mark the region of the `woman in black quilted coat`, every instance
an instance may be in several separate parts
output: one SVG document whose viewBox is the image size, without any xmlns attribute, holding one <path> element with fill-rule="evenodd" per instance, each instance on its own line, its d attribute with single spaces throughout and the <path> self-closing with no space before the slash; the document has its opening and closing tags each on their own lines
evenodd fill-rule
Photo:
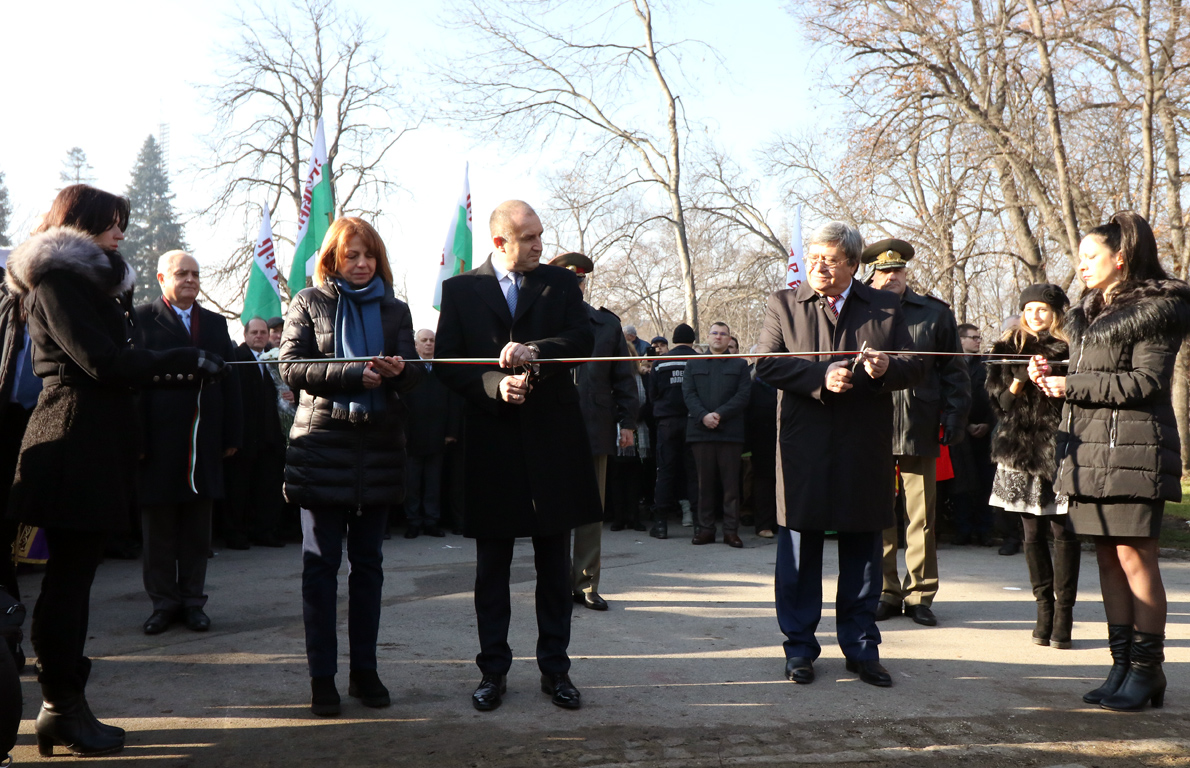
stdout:
<svg viewBox="0 0 1190 768">
<path fill-rule="evenodd" d="M 392 296 L 392 279 L 385 246 L 374 228 L 359 218 L 341 218 L 330 226 L 317 259 L 313 287 L 300 291 L 291 302 L 280 347 L 281 373 L 286 385 L 300 395 L 286 458 L 285 493 L 287 500 L 301 507 L 303 538 L 303 610 L 314 715 L 338 715 L 341 702 L 333 679 L 337 670 L 336 595 L 344 532 L 350 564 L 348 629 L 350 654 L 349 694 L 371 707 L 388 707 L 391 697 L 377 675 L 376 650 L 383 578 L 382 545 L 390 507 L 403 502 L 405 470 L 404 406 L 397 393 L 414 387 L 424 374 L 421 365 L 404 363 L 404 359 L 417 359 L 409 307 Z M 366 357 L 369 362 L 305 363 L 283 361 L 335 357 Z"/>
<path fill-rule="evenodd" d="M 1070 514 L 1077 533 L 1096 536 L 1096 549 L 1113 663 L 1104 685 L 1084 695 L 1084 700 L 1114 710 L 1138 710 L 1147 702 L 1162 706 L 1166 684 L 1162 666 L 1167 601 L 1158 564 L 1158 538 L 1165 501 L 1180 501 L 1180 447 L 1171 399 L 1171 385 L 1176 354 L 1190 326 L 1190 285 L 1168 277 L 1159 262 L 1156 240 L 1146 220 L 1132 212 L 1123 212 L 1088 233 L 1080 243 L 1079 274 L 1088 289 L 1066 320 L 1071 349 L 1068 373 L 1058 376 L 1036 357 L 1030 364 L 1030 377 L 1049 394 L 1066 398 L 1057 445 L 1059 467 L 1055 489 L 1070 496 Z"/>
<path fill-rule="evenodd" d="M 1027 361 L 1017 365 L 989 364 L 986 387 L 997 422 L 991 443 L 991 456 L 997 463 L 990 504 L 1021 515 L 1026 559 L 1038 614 L 1032 635 L 1033 643 L 1064 649 L 1071 648 L 1072 611 L 1077 596 L 1081 549 L 1067 513 L 1067 498 L 1054 492 L 1053 479 L 1056 471 L 1055 448 L 1063 400 L 1048 396 L 1029 381 Z M 1069 351 L 1061 325 L 1069 302 L 1060 286 L 1038 283 L 1023 290 L 1019 302 L 1021 313 L 1018 324 L 992 346 L 991 356 L 1035 355 L 1050 361 L 1066 360 Z M 1052 558 L 1046 533 L 1048 527 L 1054 546 Z"/>
</svg>

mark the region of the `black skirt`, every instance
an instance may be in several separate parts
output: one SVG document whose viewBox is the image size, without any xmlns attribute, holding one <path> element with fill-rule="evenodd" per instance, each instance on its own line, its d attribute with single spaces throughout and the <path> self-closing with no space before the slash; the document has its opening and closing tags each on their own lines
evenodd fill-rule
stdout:
<svg viewBox="0 0 1190 768">
<path fill-rule="evenodd" d="M 1137 537 L 1157 538 L 1160 534 L 1165 500 L 1105 499 L 1085 499 L 1071 497 L 1069 501 L 1069 516 L 1077 534 L 1094 536 Z"/>
</svg>

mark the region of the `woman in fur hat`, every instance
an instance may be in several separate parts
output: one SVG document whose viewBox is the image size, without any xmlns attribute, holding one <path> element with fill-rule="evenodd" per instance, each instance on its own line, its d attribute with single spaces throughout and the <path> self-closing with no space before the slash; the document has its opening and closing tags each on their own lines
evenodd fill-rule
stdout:
<svg viewBox="0 0 1190 768">
<path fill-rule="evenodd" d="M 1147 221 L 1133 212 L 1123 212 L 1088 233 L 1080 244 L 1078 273 L 1088 289 L 1066 320 L 1071 349 L 1068 373 L 1059 376 L 1037 357 L 1030 364 L 1030 377 L 1049 395 L 1066 399 L 1057 446 L 1059 467 L 1055 488 L 1070 497 L 1070 515 L 1077 533 L 1094 536 L 1113 664 L 1105 682 L 1082 698 L 1112 710 L 1130 711 L 1163 704 L 1166 681 L 1162 668 L 1167 603 L 1158 563 L 1158 540 L 1165 501 L 1180 501 L 1181 458 L 1171 394 L 1175 357 L 1190 326 L 1190 285 L 1168 277 L 1159 262 L 1156 240 Z"/>
<path fill-rule="evenodd" d="M 991 454 L 997 465 L 990 504 L 1021 515 L 1026 559 L 1038 613 L 1032 636 L 1034 643 L 1068 650 L 1071 646 L 1072 610 L 1076 599 L 1080 562 L 1079 543 L 1068 519 L 1066 498 L 1055 493 L 1052 482 L 1056 470 L 1055 447 L 1062 407 L 1061 399 L 1048 396 L 1029 381 L 1026 361 L 1016 365 L 988 365 L 987 390 L 998 421 L 992 439 Z M 993 345 L 991 355 L 1035 355 L 1047 360 L 1065 360 L 1069 352 L 1061 324 L 1069 301 L 1060 286 L 1038 283 L 1023 290 L 1019 303 L 1021 314 L 1018 324 Z M 1052 558 L 1045 530 L 1049 527 L 1055 548 Z"/>
<path fill-rule="evenodd" d="M 17 520 L 44 529 L 50 554 L 32 619 L 31 640 L 37 655 L 43 702 L 35 727 L 40 754 L 50 757 L 56 744 L 79 756 L 106 754 L 123 748 L 124 730 L 98 722 L 85 701 L 85 688 L 92 664 L 83 652 L 87 633 L 90 589 L 109 532 L 127 528 L 140 443 L 135 402 L 136 386 L 158 380 L 219 374 L 223 362 L 194 348 L 155 352 L 132 347 L 129 317 L 135 273 L 117 251 L 130 215 L 128 200 L 82 184 L 63 188 L 36 233 L 8 256 L 8 287 L 22 298 L 33 348 L 33 370 L 43 381 L 43 389 L 29 420 L 10 497 L 9 514 Z"/>
</svg>

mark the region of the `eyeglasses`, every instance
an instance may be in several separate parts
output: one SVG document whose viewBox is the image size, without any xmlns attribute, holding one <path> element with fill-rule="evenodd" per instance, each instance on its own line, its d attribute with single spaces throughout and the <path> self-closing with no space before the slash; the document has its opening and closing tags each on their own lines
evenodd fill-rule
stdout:
<svg viewBox="0 0 1190 768">
<path fill-rule="evenodd" d="M 828 260 L 820 257 L 806 256 L 805 261 L 806 269 L 813 269 L 819 266 L 825 267 L 829 271 L 833 272 L 843 266 L 849 263 L 845 260 Z"/>
<path fill-rule="evenodd" d="M 965 336 L 962 338 L 969 339 L 979 341 L 983 340 L 982 339 L 981 335 L 967 335 L 969 336 Z"/>
</svg>

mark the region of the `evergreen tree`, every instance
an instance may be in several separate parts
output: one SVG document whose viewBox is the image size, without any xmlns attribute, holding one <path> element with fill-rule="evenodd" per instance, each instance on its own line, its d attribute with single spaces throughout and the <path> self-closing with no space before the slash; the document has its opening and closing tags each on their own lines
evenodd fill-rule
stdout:
<svg viewBox="0 0 1190 768">
<path fill-rule="evenodd" d="M 0 171 L 0 247 L 10 247 L 11 243 L 7 236 L 7 231 L 9 226 L 12 209 L 9 199 L 9 195 L 5 181 L 5 174 Z"/>
<path fill-rule="evenodd" d="M 169 190 L 169 182 L 159 145 L 151 134 L 142 145 L 126 194 L 131 208 L 129 224 L 120 250 L 125 259 L 135 268 L 138 276 L 134 303 L 139 304 L 154 300 L 160 293 L 155 277 L 158 257 L 169 250 L 186 248 L 182 226 L 177 220 L 172 204 L 173 196 Z"/>
<path fill-rule="evenodd" d="M 64 185 L 69 185 L 92 182 L 93 178 L 89 173 L 92 169 L 83 150 L 77 146 L 69 150 L 64 165 L 67 169 L 60 172 L 60 179 Z"/>
</svg>

